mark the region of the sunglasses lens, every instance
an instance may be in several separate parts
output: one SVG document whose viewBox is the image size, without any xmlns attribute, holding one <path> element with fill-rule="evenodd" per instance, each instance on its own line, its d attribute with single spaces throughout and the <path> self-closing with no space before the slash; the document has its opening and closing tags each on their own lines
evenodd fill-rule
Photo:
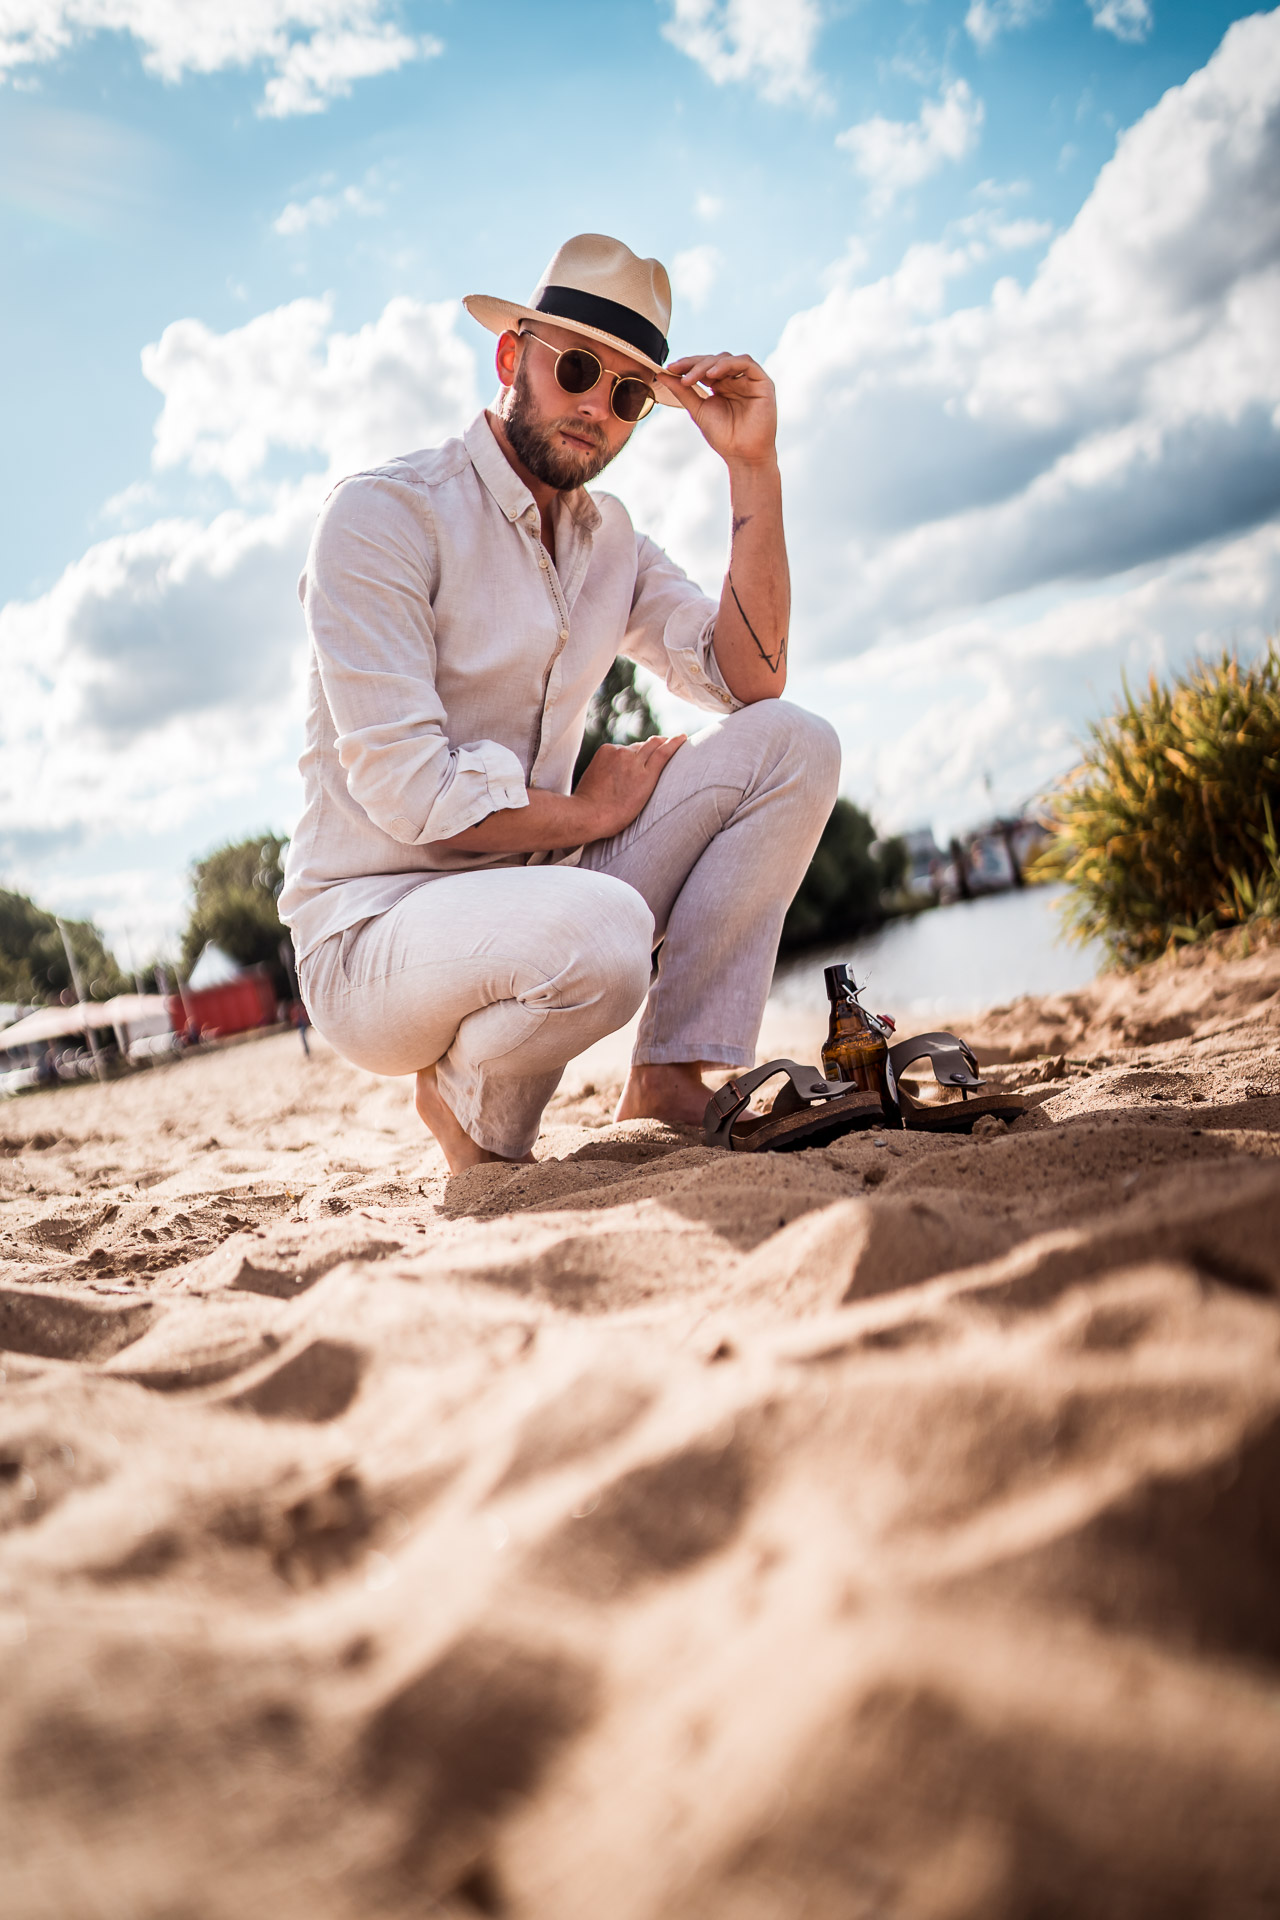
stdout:
<svg viewBox="0 0 1280 1920">
<path fill-rule="evenodd" d="M 556 377 L 561 389 L 571 394 L 579 395 L 590 391 L 599 381 L 602 371 L 602 365 L 595 355 L 585 349 L 570 349 L 560 354 L 556 363 Z"/>
<path fill-rule="evenodd" d="M 626 377 L 619 380 L 615 385 L 612 398 L 613 411 L 618 418 L 629 423 L 637 422 L 648 414 L 655 402 L 654 390 L 648 383 L 637 378 Z"/>
</svg>

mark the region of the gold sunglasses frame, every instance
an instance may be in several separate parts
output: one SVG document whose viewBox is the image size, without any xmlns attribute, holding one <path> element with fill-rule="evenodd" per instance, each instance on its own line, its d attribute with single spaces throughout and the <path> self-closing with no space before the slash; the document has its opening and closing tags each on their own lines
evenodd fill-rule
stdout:
<svg viewBox="0 0 1280 1920">
<path fill-rule="evenodd" d="M 516 334 L 519 339 L 531 338 L 556 356 L 555 375 L 560 389 L 575 398 L 594 391 L 601 378 L 607 374 L 612 382 L 609 399 L 610 410 L 623 424 L 634 425 L 648 416 L 656 404 L 657 396 L 653 385 L 637 375 L 620 375 L 605 367 L 597 354 L 584 345 L 559 350 L 525 326 Z M 599 370 L 596 378 L 588 388 L 575 390 L 565 386 L 559 375 L 560 360 L 571 352 L 584 354 L 595 362 Z M 618 386 L 628 380 L 646 389 L 648 403 L 633 421 L 619 413 L 614 403 Z"/>
</svg>

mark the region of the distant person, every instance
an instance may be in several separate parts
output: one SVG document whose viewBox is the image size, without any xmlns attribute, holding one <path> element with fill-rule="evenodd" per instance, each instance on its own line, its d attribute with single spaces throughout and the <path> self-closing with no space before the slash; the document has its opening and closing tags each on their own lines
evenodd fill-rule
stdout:
<svg viewBox="0 0 1280 1920">
<path fill-rule="evenodd" d="M 751 1065 L 785 911 L 807 867 L 836 795 L 839 743 L 826 721 L 783 703 L 790 604 L 772 382 L 751 356 L 716 352 L 667 361 L 670 290 L 666 269 L 613 239 L 587 233 L 560 248 L 528 303 L 471 295 L 467 310 L 497 336 L 498 397 L 457 439 L 346 479 L 323 507 L 300 587 L 312 647 L 303 816 L 289 847 L 280 913 L 293 932 L 303 996 L 319 1030 L 346 1058 L 380 1075 L 417 1074 L 417 1109 L 455 1172 L 477 1162 L 529 1158 L 543 1110 L 568 1061 L 647 1003 L 616 1117 L 700 1123 L 708 1096 L 703 1067 Z M 732 517 L 730 566 L 718 602 L 705 596 L 608 495 L 585 492 L 657 402 L 684 408 L 728 470 Z M 701 732 L 600 749 L 570 792 L 589 699 L 619 652 L 659 675 L 670 691 L 718 716 Z"/>
</svg>

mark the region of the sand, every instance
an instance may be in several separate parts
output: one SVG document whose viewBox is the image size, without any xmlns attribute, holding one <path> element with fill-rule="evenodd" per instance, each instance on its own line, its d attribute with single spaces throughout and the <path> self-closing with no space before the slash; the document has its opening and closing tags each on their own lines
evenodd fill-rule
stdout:
<svg viewBox="0 0 1280 1920">
<path fill-rule="evenodd" d="M 725 1156 L 655 1124 L 608 1125 L 608 1088 L 580 1061 L 548 1114 L 537 1166 L 446 1176 L 399 1082 L 379 1082 L 285 1033 L 114 1082 L 25 1098 L 0 1109 L 0 1818 L 4 1920 L 473 1920 L 476 1913 L 542 1920 L 1036 1920 L 1275 1916 L 1280 1903 L 1280 951 L 1274 948 L 1000 1009 L 972 1026 L 1003 1083 L 1030 1087 L 1034 1112 L 969 1140 L 878 1134 L 787 1157 Z"/>
</svg>

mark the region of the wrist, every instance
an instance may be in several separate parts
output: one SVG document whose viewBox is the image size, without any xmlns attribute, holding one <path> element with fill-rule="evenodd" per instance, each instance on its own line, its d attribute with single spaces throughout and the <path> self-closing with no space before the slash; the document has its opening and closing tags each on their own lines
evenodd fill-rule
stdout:
<svg viewBox="0 0 1280 1920">
<path fill-rule="evenodd" d="M 780 470 L 776 448 L 772 446 L 757 459 L 748 459 L 738 456 L 726 460 L 732 490 L 736 488 L 754 488 L 763 485 L 780 486 Z"/>
<path fill-rule="evenodd" d="M 565 844 L 586 845 L 599 839 L 608 837 L 612 829 L 603 817 L 601 806 L 588 796 L 575 792 L 568 797 L 570 835 Z"/>
</svg>

